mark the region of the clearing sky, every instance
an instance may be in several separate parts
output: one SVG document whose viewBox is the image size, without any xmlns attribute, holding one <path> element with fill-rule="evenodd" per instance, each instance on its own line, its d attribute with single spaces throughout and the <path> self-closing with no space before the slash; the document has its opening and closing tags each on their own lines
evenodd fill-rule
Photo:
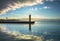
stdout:
<svg viewBox="0 0 60 41">
<path fill-rule="evenodd" d="M 33 16 L 31 17 L 44 18 L 56 18 L 60 19 L 60 0 L 0 0 L 0 18 L 4 18 L 8 17 L 9 18 L 13 17 L 17 18 L 26 17 L 30 14 Z"/>
</svg>

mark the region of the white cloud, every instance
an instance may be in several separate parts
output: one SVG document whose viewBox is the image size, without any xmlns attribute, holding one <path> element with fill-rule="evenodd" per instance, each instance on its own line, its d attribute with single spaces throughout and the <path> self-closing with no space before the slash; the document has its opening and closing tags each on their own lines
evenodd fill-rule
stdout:
<svg viewBox="0 0 60 41">
<path fill-rule="evenodd" d="M 34 8 L 34 10 L 38 10 L 38 8 Z"/>
<path fill-rule="evenodd" d="M 45 0 L 48 1 L 53 2 L 55 0 Z"/>
<path fill-rule="evenodd" d="M 40 4 L 44 4 L 43 0 Z"/>
<path fill-rule="evenodd" d="M 35 10 L 36 11 L 40 9 L 49 9 L 51 7 L 47 6 L 45 6 L 41 8 L 36 7 L 34 8 L 29 9 L 31 10 Z"/>
<path fill-rule="evenodd" d="M 36 8 L 31 8 L 31 10 L 35 10 L 44 9 L 49 9 L 51 7 L 47 6 L 45 6 L 41 8 L 35 7 Z"/>
<path fill-rule="evenodd" d="M 36 7 L 34 8 L 29 9 L 31 10 L 35 10 L 36 11 L 40 9 Z"/>
<path fill-rule="evenodd" d="M 29 9 L 32 10 L 34 10 L 34 8 Z"/>
<path fill-rule="evenodd" d="M 49 9 L 51 7 L 45 6 L 44 5 L 43 9 Z"/>
<path fill-rule="evenodd" d="M 7 11 L 12 10 L 16 10 L 16 8 L 20 8 L 26 6 L 32 6 L 38 4 L 43 4 L 42 0 L 22 0 L 24 1 L 20 0 L 14 0 L 16 1 L 12 0 L 12 2 L 11 2 L 7 0 L 7 2 L 10 2 L 3 5 L 5 5 L 5 8 L 1 9 L 0 12 L 0 14 L 6 13 Z M 0 7 L 2 8 L 2 6 Z M 3 0 L 3 1 L 4 1 L 5 0 Z M 2 3 L 1 2 L 1 4 L 2 4 Z M 6 5 L 7 5 L 7 6 L 6 7 Z"/>
</svg>

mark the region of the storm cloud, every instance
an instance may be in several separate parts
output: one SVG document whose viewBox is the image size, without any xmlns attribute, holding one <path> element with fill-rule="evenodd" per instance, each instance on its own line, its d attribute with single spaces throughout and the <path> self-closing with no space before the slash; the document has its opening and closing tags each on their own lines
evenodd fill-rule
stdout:
<svg viewBox="0 0 60 41">
<path fill-rule="evenodd" d="M 32 6 L 37 4 L 41 4 L 42 2 L 42 0 L 0 0 L 0 14 L 3 14 L 10 10 L 16 10 L 16 8 L 20 8 L 26 6 Z"/>
</svg>

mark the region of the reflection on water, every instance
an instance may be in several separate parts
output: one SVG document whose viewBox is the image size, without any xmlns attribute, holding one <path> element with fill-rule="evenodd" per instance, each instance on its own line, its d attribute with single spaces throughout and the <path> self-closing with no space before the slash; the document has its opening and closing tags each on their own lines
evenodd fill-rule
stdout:
<svg viewBox="0 0 60 41">
<path fill-rule="evenodd" d="M 58 22 L 59 21 L 54 22 L 50 21 L 46 22 L 48 21 L 38 21 L 33 25 L 32 26 L 32 31 L 29 31 L 29 25 L 16 24 L 0 24 L 0 27 L 4 28 L 3 27 L 7 28 L 7 30 L 11 31 L 15 31 L 21 33 L 21 34 L 25 34 L 26 36 L 26 34 L 36 36 L 42 37 L 41 36 L 43 37 L 43 41 L 50 41 L 48 40 L 53 41 L 60 41 L 60 21 Z"/>
</svg>

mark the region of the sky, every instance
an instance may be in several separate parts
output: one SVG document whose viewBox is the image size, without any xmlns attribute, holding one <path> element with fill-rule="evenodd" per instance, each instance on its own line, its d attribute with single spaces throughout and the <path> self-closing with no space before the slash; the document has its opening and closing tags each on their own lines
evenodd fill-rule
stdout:
<svg viewBox="0 0 60 41">
<path fill-rule="evenodd" d="M 14 17 L 15 18 L 28 17 L 29 13 L 30 15 L 31 13 L 32 17 L 39 18 L 53 18 L 60 19 L 60 0 L 0 0 L 0 18 L 4 18 L 8 17 L 9 18 L 13 18 Z"/>
</svg>

